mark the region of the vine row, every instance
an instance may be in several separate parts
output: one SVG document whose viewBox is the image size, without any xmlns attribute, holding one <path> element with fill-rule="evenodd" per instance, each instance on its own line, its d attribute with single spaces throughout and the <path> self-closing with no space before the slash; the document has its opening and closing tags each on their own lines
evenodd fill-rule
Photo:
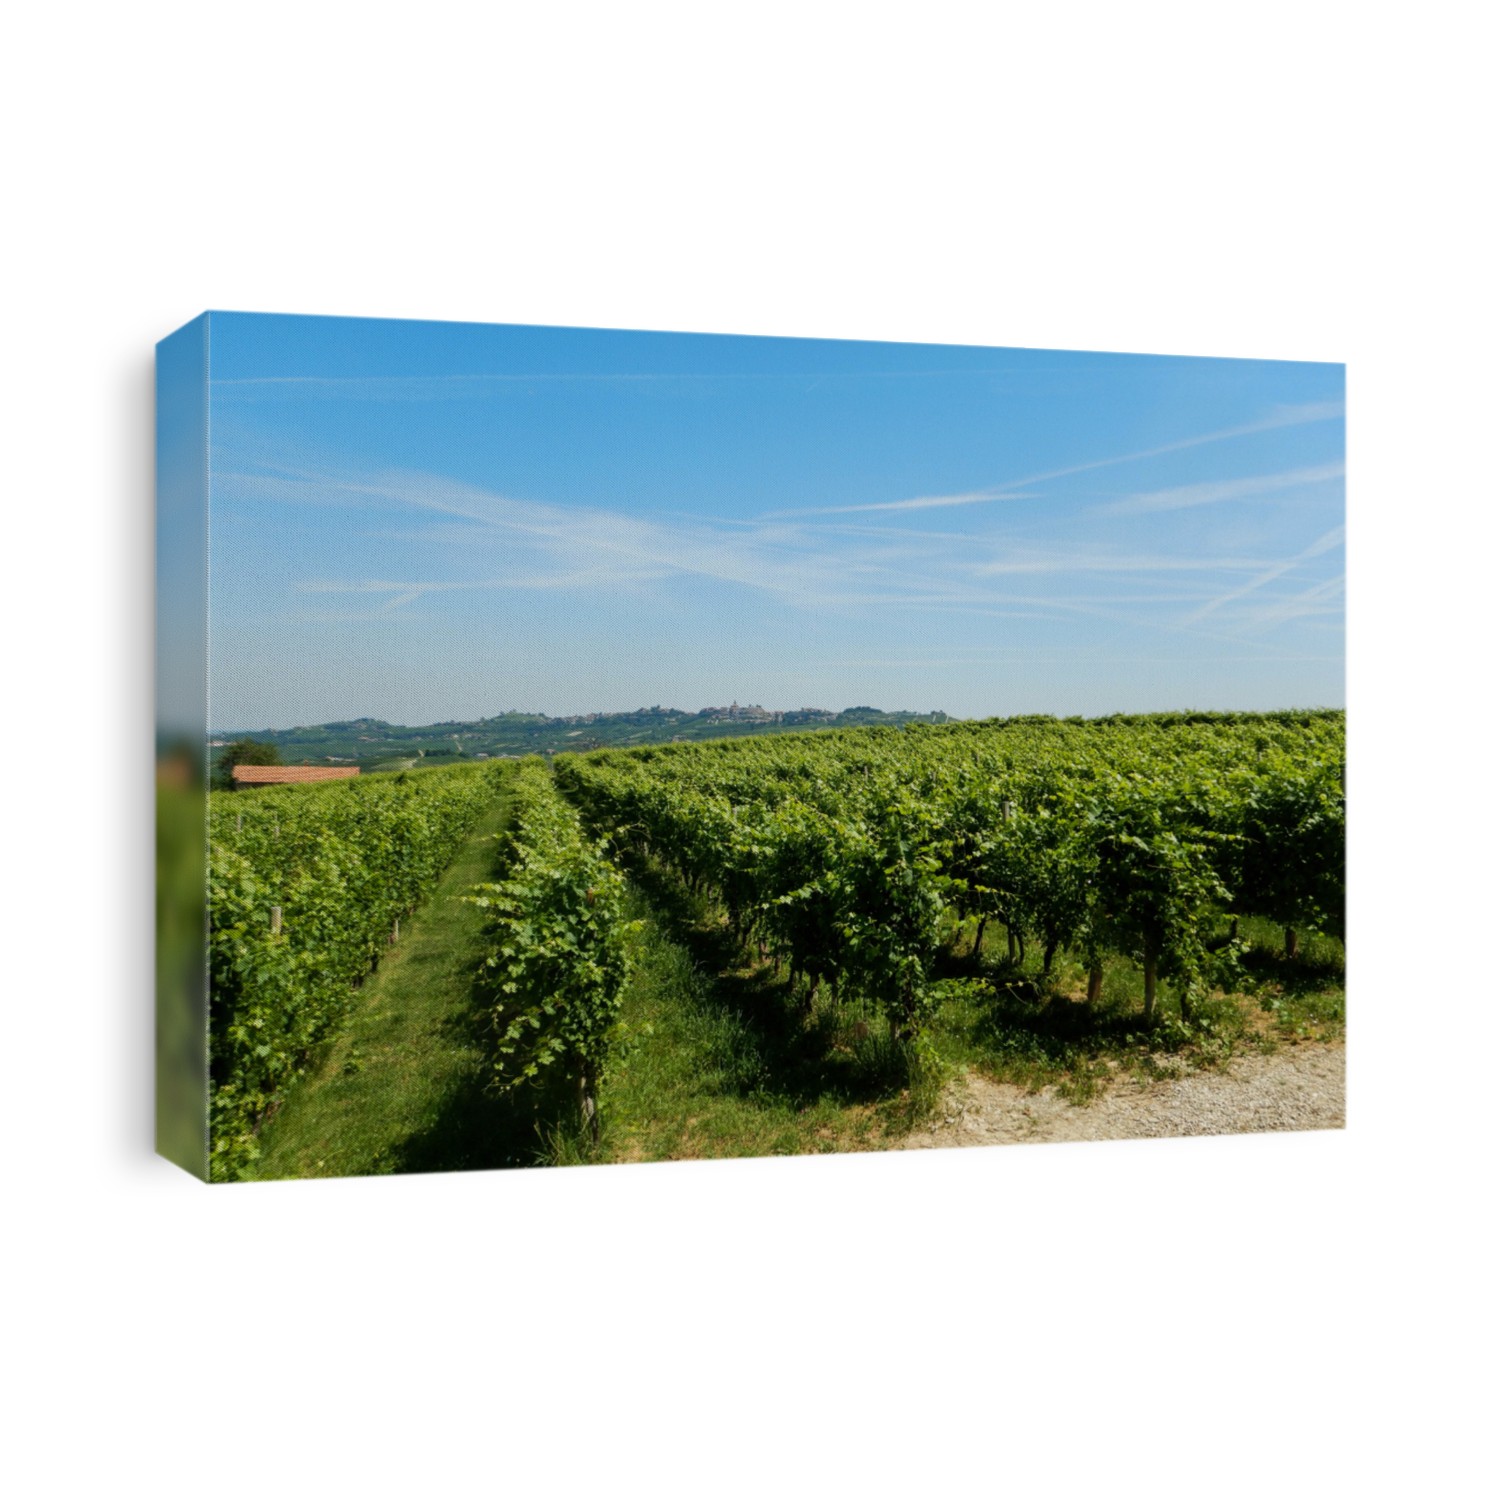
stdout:
<svg viewBox="0 0 1500 1500">
<path fill-rule="evenodd" d="M 583 1123 L 597 1139 L 599 1089 L 618 1027 L 622 995 L 629 975 L 629 936 L 638 925 L 624 919 L 626 880 L 610 859 L 606 840 L 585 836 L 575 811 L 560 797 L 543 763 L 524 764 L 515 781 L 515 815 L 507 836 L 506 879 L 477 886 L 468 899 L 486 913 L 490 940 L 480 972 L 480 989 L 489 1004 L 495 1039 L 492 1066 L 501 1091 L 563 1075 L 576 1085 Z"/>
<path fill-rule="evenodd" d="M 210 1104 L 211 1173 L 217 1181 L 237 1176 L 257 1157 L 257 1131 L 289 1082 L 302 1073 L 314 1048 L 344 1016 L 355 984 L 372 970 L 406 916 L 436 882 L 476 823 L 499 798 L 504 770 L 497 764 L 211 795 L 209 868 Z"/>
<path fill-rule="evenodd" d="M 1301 927 L 1342 935 L 1344 876 L 1343 715 L 1319 714 L 1147 716 L 1096 721 L 1035 719 L 784 735 L 557 758 L 556 777 L 594 827 L 616 829 L 625 842 L 671 867 L 691 887 L 718 897 L 737 933 L 811 981 L 875 1003 L 898 1038 L 915 1039 L 932 1010 L 932 973 L 950 916 L 976 921 L 976 952 L 987 922 L 1003 923 L 1013 957 L 1039 943 L 1045 976 L 1063 947 L 1082 954 L 1090 971 L 1089 996 L 1097 1000 L 1105 956 L 1123 954 L 1142 968 L 1144 1019 L 1153 1020 L 1159 981 L 1176 980 L 1186 1008 L 1208 979 L 1210 930 L 1225 913 L 1269 917 L 1287 927 L 1289 952 Z"/>
</svg>

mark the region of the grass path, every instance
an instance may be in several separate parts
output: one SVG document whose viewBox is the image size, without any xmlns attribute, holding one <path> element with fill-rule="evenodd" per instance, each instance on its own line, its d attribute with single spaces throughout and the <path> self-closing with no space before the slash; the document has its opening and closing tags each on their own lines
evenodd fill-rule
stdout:
<svg viewBox="0 0 1500 1500">
<path fill-rule="evenodd" d="M 624 1044 L 607 1071 L 601 1097 L 602 1140 L 596 1150 L 581 1149 L 564 1131 L 562 1160 L 641 1161 L 874 1150 L 905 1129 L 905 1100 L 879 1045 L 851 1045 L 826 1014 L 808 1015 L 766 965 L 753 964 L 738 950 L 712 908 L 657 873 L 635 870 L 628 914 L 644 923 L 635 943 L 633 976 L 622 1001 Z"/>
<path fill-rule="evenodd" d="M 359 991 L 346 1027 L 263 1132 L 263 1155 L 247 1175 L 261 1179 L 462 1170 L 584 1161 L 631 1161 L 864 1150 L 923 1143 L 942 1078 L 912 1094 L 882 1030 L 820 997 L 813 1007 L 731 940 L 718 910 L 648 866 L 633 870 L 630 915 L 643 921 L 634 942 L 635 970 L 623 1003 L 623 1041 L 600 1091 L 602 1139 L 596 1147 L 582 1140 L 571 1088 L 489 1093 L 483 1009 L 471 987 L 485 947 L 483 914 L 461 900 L 472 886 L 493 876 L 498 849 L 493 837 L 511 816 L 508 798 L 480 826 L 427 902 L 403 924 L 403 939 Z M 1342 950 L 1309 952 L 1290 970 L 1279 958 L 1280 931 L 1246 924 L 1258 946 L 1249 966 L 1266 1009 L 1243 995 L 1200 1007 L 1210 1031 L 1199 1040 L 1138 1036 L 1139 973 L 1123 961 L 1110 965 L 1098 1013 L 1076 1001 L 1046 1004 L 1028 975 L 1003 963 L 1004 939 L 988 932 L 983 962 L 971 958 L 966 934 L 943 961 L 946 995 L 930 1039 L 945 1078 L 971 1074 L 982 1085 L 1083 1104 L 1113 1080 L 1154 1085 L 1272 1042 L 1265 1029 L 1290 1039 L 1330 1040 L 1342 1032 Z M 1058 977 L 1081 994 L 1084 970 L 1065 961 Z M 1066 1129 L 1082 1129 L 1085 1112 L 1066 1110 Z"/>
<path fill-rule="evenodd" d="M 347 1026 L 263 1131 L 262 1156 L 246 1177 L 264 1179 L 462 1170 L 535 1163 L 540 1149 L 534 1103 L 523 1109 L 487 1094 L 480 1012 L 470 986 L 484 948 L 482 913 L 460 900 L 473 885 L 492 877 L 497 849 L 493 836 L 504 828 L 511 813 L 507 799 L 484 820 L 426 902 L 404 922 L 401 941 L 359 990 Z"/>
</svg>

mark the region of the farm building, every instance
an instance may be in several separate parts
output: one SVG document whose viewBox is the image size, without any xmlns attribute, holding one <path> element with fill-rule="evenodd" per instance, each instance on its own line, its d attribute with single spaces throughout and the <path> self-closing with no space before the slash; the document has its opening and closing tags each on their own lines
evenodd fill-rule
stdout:
<svg viewBox="0 0 1500 1500">
<path fill-rule="evenodd" d="M 267 766 L 255 765 L 234 765 L 232 772 L 233 779 L 237 787 L 307 783 L 352 778 L 359 774 L 358 767 Z"/>
</svg>

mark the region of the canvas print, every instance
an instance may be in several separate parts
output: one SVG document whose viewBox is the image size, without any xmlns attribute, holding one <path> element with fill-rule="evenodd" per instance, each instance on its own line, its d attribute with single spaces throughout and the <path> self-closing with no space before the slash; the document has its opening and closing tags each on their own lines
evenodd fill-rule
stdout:
<svg viewBox="0 0 1500 1500">
<path fill-rule="evenodd" d="M 158 346 L 158 1138 L 163 1153 L 204 1178 L 233 1181 L 1336 1128 L 1344 1112 L 1344 367 L 1336 364 L 211 313 Z"/>
</svg>

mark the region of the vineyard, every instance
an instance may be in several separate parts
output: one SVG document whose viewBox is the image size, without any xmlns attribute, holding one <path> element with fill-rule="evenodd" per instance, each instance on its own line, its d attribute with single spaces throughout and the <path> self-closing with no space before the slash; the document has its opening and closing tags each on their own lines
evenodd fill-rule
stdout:
<svg viewBox="0 0 1500 1500">
<path fill-rule="evenodd" d="M 540 760 L 215 800 L 213 851 L 215 1152 L 227 1176 L 255 1154 L 255 1128 L 347 1008 L 352 985 L 381 957 L 396 921 L 429 890 L 506 779 L 511 818 L 494 851 L 494 876 L 467 889 L 479 956 L 462 1003 L 475 1009 L 484 1037 L 486 1095 L 499 1100 L 572 1092 L 572 1146 L 552 1138 L 545 1160 L 620 1154 L 624 1138 L 660 1140 L 647 1154 L 808 1149 L 803 1115 L 835 1142 L 889 1144 L 897 1116 L 871 1127 L 865 1103 L 904 1099 L 908 1119 L 953 1061 L 1001 1077 L 1021 1059 L 1096 1058 L 1106 1040 L 1147 1064 L 1168 1050 L 1225 1048 L 1243 1033 L 1246 995 L 1275 1010 L 1287 975 L 1321 971 L 1341 1013 L 1344 882 L 1344 716 L 1338 712 L 918 724 L 720 740 Z M 782 1114 L 769 1134 L 742 1108 L 707 1147 L 686 1146 L 691 1123 L 717 1107 L 704 1080 L 723 1078 L 719 1092 Z M 655 1127 L 675 1067 L 687 1122 Z"/>
<path fill-rule="evenodd" d="M 666 864 L 694 891 L 709 891 L 723 904 L 732 932 L 787 965 L 790 975 L 879 1010 L 899 1038 L 916 1040 L 934 1001 L 930 984 L 950 916 L 974 920 L 976 949 L 990 921 L 1004 925 L 1010 959 L 1025 960 L 1028 941 L 1041 948 L 1044 981 L 1063 947 L 1076 947 L 1089 960 L 1089 1000 L 1097 1000 L 1106 955 L 1122 954 L 1142 967 L 1142 1016 L 1153 1021 L 1159 980 L 1176 979 L 1184 1011 L 1209 978 L 1209 936 L 1219 914 L 1268 917 L 1285 927 L 1289 955 L 1303 927 L 1342 937 L 1344 877 L 1343 716 L 1313 715 L 1184 717 L 921 726 L 650 750 L 558 761 L 558 783 L 623 847 Z"/>
<path fill-rule="evenodd" d="M 496 1079 L 502 1090 L 515 1088 L 556 1068 L 577 1081 L 581 1116 L 597 1137 L 597 1095 L 628 972 L 628 939 L 633 928 L 624 919 L 625 879 L 607 857 L 605 845 L 584 838 L 576 813 L 554 790 L 551 777 L 540 764 L 530 764 L 521 773 L 516 790 L 517 809 L 506 862 L 509 879 L 480 885 L 468 899 L 488 916 L 494 939 L 483 963 L 479 988 L 493 1007 Z"/>
<path fill-rule="evenodd" d="M 428 773 L 269 789 L 251 795 L 216 793 L 210 797 L 210 1047 L 212 1171 L 217 1178 L 236 1176 L 257 1152 L 256 1129 L 308 1061 L 314 1047 L 337 1027 L 349 1006 L 353 986 L 371 971 L 409 914 L 445 869 L 468 832 L 499 794 L 499 767 L 464 767 Z"/>
</svg>

